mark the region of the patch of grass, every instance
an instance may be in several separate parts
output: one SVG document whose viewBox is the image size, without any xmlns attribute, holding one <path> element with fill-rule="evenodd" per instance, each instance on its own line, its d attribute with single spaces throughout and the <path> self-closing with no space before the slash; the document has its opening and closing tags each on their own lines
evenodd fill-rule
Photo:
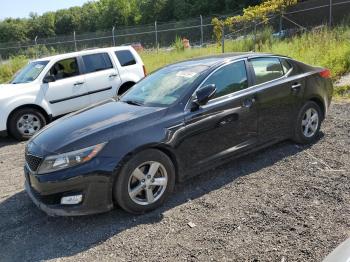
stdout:
<svg viewBox="0 0 350 262">
<path fill-rule="evenodd" d="M 12 79 L 16 72 L 22 68 L 22 67 L 28 63 L 28 59 L 24 56 L 19 56 L 11 58 L 7 61 L 6 61 L 1 64 L 0 65 L 0 83 L 5 83 Z"/>
<path fill-rule="evenodd" d="M 350 99 L 350 85 L 345 85 L 347 86 L 335 87 L 334 86 L 334 91 L 333 93 L 334 97 L 340 97 Z"/>
</svg>

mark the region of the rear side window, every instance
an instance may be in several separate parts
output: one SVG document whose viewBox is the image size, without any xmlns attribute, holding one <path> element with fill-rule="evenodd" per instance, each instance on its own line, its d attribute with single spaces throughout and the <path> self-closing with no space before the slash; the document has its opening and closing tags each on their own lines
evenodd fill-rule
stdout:
<svg viewBox="0 0 350 262">
<path fill-rule="evenodd" d="M 96 54 L 86 55 L 82 56 L 83 62 L 84 62 L 86 74 L 87 73 L 95 72 L 108 69 L 113 68 L 113 66 L 109 56 L 107 53 L 98 53 L 100 54 Z"/>
<path fill-rule="evenodd" d="M 116 51 L 115 53 L 122 67 L 136 64 L 136 61 L 132 53 L 128 50 L 123 50 L 119 51 Z"/>
<path fill-rule="evenodd" d="M 210 76 L 203 85 L 203 87 L 210 84 L 216 84 L 217 91 L 214 97 L 215 98 L 223 96 L 232 93 L 248 88 L 248 82 L 246 68 L 244 61 L 240 61 L 228 65 L 221 68 Z"/>
<path fill-rule="evenodd" d="M 267 57 L 265 58 L 255 58 L 250 60 L 251 63 L 255 74 L 255 84 L 261 84 L 281 77 L 285 74 L 284 73 L 280 60 L 277 58 L 271 58 Z"/>
<path fill-rule="evenodd" d="M 285 59 L 281 59 L 281 64 L 283 68 L 284 74 L 286 74 L 292 67 L 289 62 Z"/>
</svg>

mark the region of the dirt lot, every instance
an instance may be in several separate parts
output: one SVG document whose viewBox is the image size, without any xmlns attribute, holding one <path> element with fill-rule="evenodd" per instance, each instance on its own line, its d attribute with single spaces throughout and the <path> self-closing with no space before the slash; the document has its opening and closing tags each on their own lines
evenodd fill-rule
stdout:
<svg viewBox="0 0 350 262">
<path fill-rule="evenodd" d="M 119 210 L 100 215 L 72 218 L 48 217 L 34 206 L 23 190 L 23 177 L 22 173 L 24 144 L 4 139 L 0 141 L 0 261 L 28 261 L 49 260 L 88 261 L 98 260 L 103 261 L 138 261 L 142 260 L 157 261 L 190 260 L 197 261 L 321 261 L 324 256 L 350 235 L 350 102 L 333 104 L 328 120 L 324 122 L 321 135 L 318 142 L 308 147 L 301 147 L 287 141 L 257 153 L 235 160 L 231 163 L 177 186 L 175 193 L 163 208 L 142 216 L 133 216 Z M 196 227 L 189 227 L 188 222 L 193 222 Z"/>
</svg>

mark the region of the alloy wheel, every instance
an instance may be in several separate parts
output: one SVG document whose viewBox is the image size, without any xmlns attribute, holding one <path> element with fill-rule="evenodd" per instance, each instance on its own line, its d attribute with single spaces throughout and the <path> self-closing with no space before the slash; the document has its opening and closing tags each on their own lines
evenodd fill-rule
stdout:
<svg viewBox="0 0 350 262">
<path fill-rule="evenodd" d="M 161 163 L 153 161 L 148 161 L 138 166 L 132 173 L 129 179 L 128 187 L 128 191 L 129 195 L 133 202 L 140 205 L 149 205 L 154 203 L 161 198 L 165 191 L 167 186 L 168 180 L 168 176 L 167 172 L 165 168 Z"/>
<path fill-rule="evenodd" d="M 314 136 L 317 131 L 319 124 L 319 116 L 317 110 L 313 108 L 309 108 L 304 114 L 301 124 L 302 128 L 302 131 L 305 137 L 309 138 Z"/>
</svg>

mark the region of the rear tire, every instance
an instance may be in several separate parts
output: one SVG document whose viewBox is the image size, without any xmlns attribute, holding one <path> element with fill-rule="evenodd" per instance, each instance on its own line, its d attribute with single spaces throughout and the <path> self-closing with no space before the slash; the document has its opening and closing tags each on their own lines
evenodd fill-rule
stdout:
<svg viewBox="0 0 350 262">
<path fill-rule="evenodd" d="M 10 116 L 8 124 L 9 133 L 16 139 L 20 141 L 28 140 L 29 139 L 47 124 L 46 119 L 42 113 L 38 110 L 33 108 L 23 108 L 16 111 Z"/>
<path fill-rule="evenodd" d="M 294 134 L 293 139 L 296 142 L 300 144 L 308 144 L 314 142 L 318 135 L 320 129 L 322 117 L 322 113 L 320 108 L 318 104 L 312 101 L 307 101 L 302 107 L 299 112 L 295 126 Z"/>
<path fill-rule="evenodd" d="M 160 151 L 155 149 L 148 149 L 138 153 L 134 156 L 124 165 L 119 173 L 114 185 L 113 196 L 118 205 L 126 211 L 135 214 L 142 214 L 160 207 L 172 192 L 175 184 L 175 169 L 171 160 L 167 155 Z"/>
</svg>

